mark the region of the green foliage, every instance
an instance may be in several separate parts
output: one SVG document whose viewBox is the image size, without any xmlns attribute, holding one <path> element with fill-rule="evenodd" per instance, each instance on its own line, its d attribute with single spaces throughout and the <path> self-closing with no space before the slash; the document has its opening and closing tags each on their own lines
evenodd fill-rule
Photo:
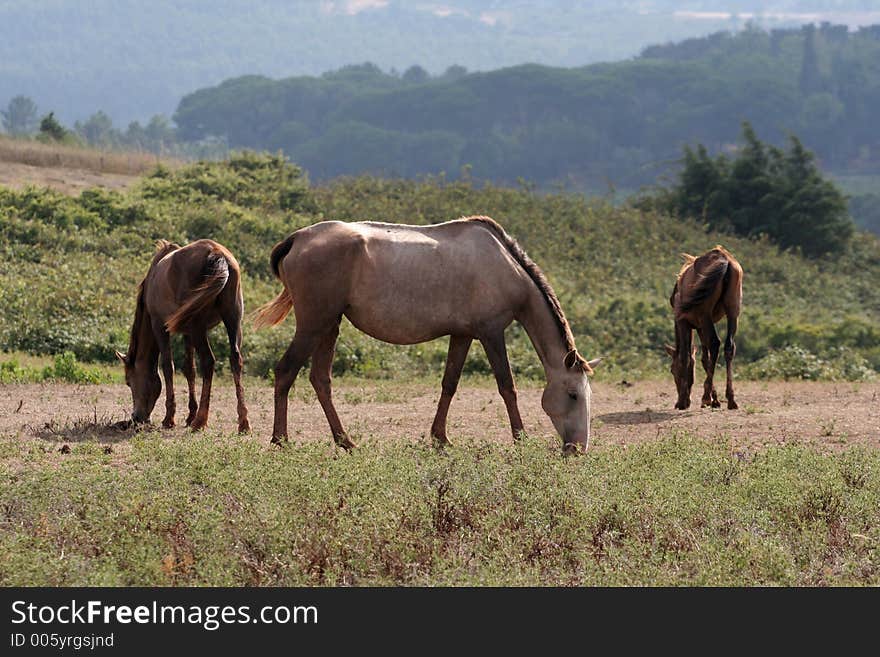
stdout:
<svg viewBox="0 0 880 657">
<path fill-rule="evenodd" d="M 175 170 L 158 168 L 127 193 L 90 189 L 75 198 L 40 189 L 0 190 L 0 348 L 36 354 L 73 353 L 79 361 L 114 362 L 114 349 L 126 349 L 137 284 L 146 272 L 157 238 L 184 243 L 207 236 L 229 246 L 241 264 L 247 313 L 276 295 L 281 286 L 268 268 L 270 248 L 294 230 L 323 219 L 434 223 L 472 214 L 487 214 L 499 220 L 545 271 L 560 298 L 582 354 L 606 357 L 596 376 L 613 380 L 667 375 L 668 364 L 661 345 L 672 340 L 672 323 L 668 300 L 682 250 L 697 254 L 721 241 L 745 266 L 745 302 L 738 335 L 737 367 L 755 377 L 800 376 L 772 354 L 793 347 L 801 348 L 824 363 L 817 371 L 820 378 L 869 378 L 880 369 L 880 246 L 875 238 L 863 234 L 840 258 L 806 260 L 793 253 L 782 253 L 766 240 L 751 240 L 706 230 L 705 225 L 564 193 L 538 195 L 525 185 L 515 189 L 437 178 L 420 181 L 359 177 L 310 188 L 301 170 L 279 156 L 241 153 L 224 162 L 203 162 Z M 367 377 L 442 376 L 447 340 L 406 347 L 381 344 L 343 321 L 333 372 Z M 245 321 L 243 350 L 247 373 L 267 376 L 293 336 L 293 317 L 277 328 L 256 332 Z M 543 378 L 542 367 L 524 331 L 515 324 L 507 331 L 511 361 L 517 377 Z M 221 368 L 228 366 L 228 344 L 221 327 L 210 337 Z M 491 373 L 481 349 L 474 348 L 466 363 L 466 372 Z"/>
<path fill-rule="evenodd" d="M 712 159 L 702 144 L 695 150 L 685 146 L 684 161 L 678 184 L 668 189 L 642 197 L 638 202 L 643 207 L 654 206 L 677 215 L 699 218 L 715 229 L 730 230 L 745 236 L 767 235 L 784 249 L 798 248 L 806 255 L 813 257 L 843 251 L 852 235 L 854 227 L 848 215 L 845 197 L 831 181 L 824 179 L 815 164 L 814 157 L 794 135 L 790 136 L 790 149 L 785 153 L 760 141 L 747 121 L 743 126 L 743 146 L 732 161 L 723 154 Z"/>
<path fill-rule="evenodd" d="M 50 112 L 40 120 L 39 136 L 51 141 L 60 142 L 64 141 L 68 131 L 54 117 L 54 112 Z"/>
<path fill-rule="evenodd" d="M 31 98 L 21 95 L 12 98 L 7 105 L 7 109 L 1 111 L 3 129 L 9 134 L 15 136 L 22 136 L 31 134 L 36 126 L 37 116 L 37 106 Z"/>
<path fill-rule="evenodd" d="M 820 358 L 801 346 L 786 346 L 779 350 L 770 352 L 767 356 L 745 365 L 740 371 L 744 377 L 757 379 L 846 380 L 872 380 L 876 378 L 876 373 L 865 358 L 845 347 L 839 348 L 827 360 Z"/>
<path fill-rule="evenodd" d="M 93 441 L 73 444 L 70 454 L 58 455 L 57 444 L 0 437 L 0 452 L 14 476 L 0 477 L 0 501 L 7 521 L 0 525 L 0 584 L 6 586 L 135 585 L 139 586 L 516 585 L 661 585 L 880 585 L 880 555 L 877 532 L 880 521 L 880 453 L 876 450 L 852 450 L 829 456 L 798 445 L 767 449 L 751 457 L 726 444 L 673 436 L 619 450 L 595 450 L 580 458 L 560 459 L 557 444 L 528 437 L 516 446 L 470 441 L 441 454 L 421 444 L 381 441 L 341 458 L 331 458 L 326 446 L 311 443 L 269 452 L 260 442 L 214 434 L 177 440 L 142 432 L 111 456 Z"/>
<path fill-rule="evenodd" d="M 92 384 L 108 382 L 108 378 L 96 371 L 92 369 L 85 368 L 77 362 L 75 354 L 69 351 L 56 355 L 53 365 L 45 367 L 41 375 L 44 380 L 48 380 L 75 383 L 90 383 Z"/>
<path fill-rule="evenodd" d="M 53 363 L 42 368 L 36 368 L 26 364 L 22 366 L 16 358 L 0 362 L 0 383 L 6 384 L 13 383 L 36 383 L 44 381 L 96 384 L 110 382 L 110 377 L 94 368 L 88 368 L 78 363 L 74 352 L 67 351 L 55 356 Z"/>
<path fill-rule="evenodd" d="M 418 74 L 399 77 L 367 65 L 318 77 L 291 77 L 275 80 L 253 75 L 234 78 L 182 97 L 174 116 L 182 140 L 221 136 L 232 146 L 283 151 L 319 180 L 362 173 L 412 177 L 443 172 L 453 178 L 466 166 L 473 177 L 511 184 L 521 176 L 547 189 L 558 183 L 601 192 L 609 186 L 631 190 L 652 183 L 669 170 L 670 155 L 684 143 L 702 141 L 711 153 L 721 152 L 736 139 L 737 126 L 746 119 L 776 147 L 785 143 L 788 134 L 796 134 L 817 154 L 825 170 L 876 169 L 880 160 L 871 108 L 878 103 L 880 42 L 869 28 L 850 33 L 825 23 L 820 28 L 780 30 L 769 33 L 752 27 L 735 34 L 721 33 L 677 44 L 647 48 L 638 59 L 569 69 L 525 65 L 486 72 L 427 78 Z"/>
<path fill-rule="evenodd" d="M 12 359 L 0 362 L 0 383 L 4 384 L 19 383 L 28 383 L 41 381 L 43 379 L 41 370 L 26 366 L 22 366 L 16 359 Z"/>
</svg>

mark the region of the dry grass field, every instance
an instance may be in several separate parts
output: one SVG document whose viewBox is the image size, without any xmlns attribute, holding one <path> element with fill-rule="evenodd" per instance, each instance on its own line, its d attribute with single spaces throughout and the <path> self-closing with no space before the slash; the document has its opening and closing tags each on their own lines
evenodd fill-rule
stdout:
<svg viewBox="0 0 880 657">
<path fill-rule="evenodd" d="M 72 195 L 91 187 L 122 189 L 134 184 L 140 176 L 156 167 L 160 163 L 166 166 L 177 166 L 179 162 L 171 158 L 159 158 L 151 153 L 131 152 L 115 152 L 56 144 L 45 144 L 31 140 L 11 139 L 0 135 L 0 186 L 19 188 L 29 185 L 49 187 Z"/>
</svg>

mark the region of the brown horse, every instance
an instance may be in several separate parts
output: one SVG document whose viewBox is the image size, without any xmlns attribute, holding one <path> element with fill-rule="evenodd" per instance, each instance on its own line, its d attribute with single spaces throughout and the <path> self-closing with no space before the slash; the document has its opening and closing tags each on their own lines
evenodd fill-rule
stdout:
<svg viewBox="0 0 880 657">
<path fill-rule="evenodd" d="M 563 440 L 563 451 L 569 453 L 589 444 L 591 390 L 587 376 L 599 360 L 588 362 L 576 351 L 573 337 L 557 298 L 540 269 L 496 222 L 487 217 L 470 217 L 431 226 L 417 226 L 371 222 L 345 223 L 331 220 L 303 228 L 275 246 L 271 254 L 271 267 L 285 287 L 278 297 L 258 310 L 257 326 L 279 324 L 293 307 L 297 327 L 291 344 L 275 367 L 275 403 L 273 443 L 287 438 L 288 393 L 299 371 L 311 356 L 310 378 L 338 446 L 353 448 L 331 400 L 331 366 L 341 318 L 345 315 L 355 327 L 375 338 L 392 344 L 415 344 L 447 335 L 451 336 L 440 400 L 430 433 L 439 447 L 449 443 L 446 431 L 447 414 L 472 340 L 477 338 L 484 347 L 508 413 L 514 439 L 524 430 L 503 332 L 515 318 L 524 326 L 544 367 L 548 382 L 541 403 Z"/>
<path fill-rule="evenodd" d="M 676 345 L 664 347 L 672 359 L 671 369 L 679 396 L 674 408 L 682 410 L 690 407 L 690 393 L 694 381 L 695 349 L 693 342 L 693 329 L 699 333 L 702 350 L 702 364 L 707 376 L 705 380 L 701 406 L 721 407 L 712 381 L 721 343 L 714 326 L 723 317 L 727 316 L 727 333 L 725 343 L 725 354 L 727 375 L 726 394 L 728 409 L 738 409 L 733 390 L 732 365 L 736 350 L 734 339 L 742 303 L 742 288 L 743 270 L 733 255 L 719 245 L 699 257 L 683 254 L 684 261 L 669 301 L 674 311 Z"/>
<path fill-rule="evenodd" d="M 175 426 L 174 368 L 171 349 L 171 334 L 183 334 L 185 348 L 183 371 L 187 379 L 189 392 L 189 413 L 185 424 L 196 430 L 207 426 L 215 359 L 208 340 L 207 331 L 223 321 L 231 347 L 230 358 L 238 405 L 238 432 L 248 431 L 249 425 L 241 382 L 242 358 L 240 349 L 243 308 L 239 265 L 228 249 L 206 238 L 181 247 L 163 240 L 159 241 L 148 272 L 139 286 L 134 320 L 127 354 L 115 353 L 125 366 L 126 382 L 131 389 L 133 401 L 132 422 L 137 423 L 148 422 L 163 387 L 156 369 L 160 363 L 166 385 L 166 413 L 162 425 L 167 428 Z M 194 355 L 197 350 L 203 380 L 200 401 L 196 403 Z"/>
</svg>

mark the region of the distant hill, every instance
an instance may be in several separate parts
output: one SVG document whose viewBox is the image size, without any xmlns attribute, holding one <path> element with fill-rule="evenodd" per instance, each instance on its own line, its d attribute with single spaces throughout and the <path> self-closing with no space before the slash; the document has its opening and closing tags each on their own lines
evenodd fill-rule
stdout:
<svg viewBox="0 0 880 657">
<path fill-rule="evenodd" d="M 723 32 L 670 45 L 648 47 L 641 56 L 624 62 L 567 68 L 525 65 L 487 72 L 411 79 L 387 73 L 372 65 L 353 66 L 317 77 L 296 77 L 277 80 L 255 76 L 234 78 L 184 97 L 174 116 L 181 138 L 193 140 L 212 135 L 224 137 L 231 146 L 283 151 L 318 179 L 365 172 L 407 177 L 442 172 L 455 178 L 466 165 L 475 178 L 514 183 L 520 178 L 545 186 L 560 183 L 591 190 L 638 187 L 671 172 L 684 144 L 701 142 L 717 153 L 735 147 L 742 120 L 750 121 L 761 138 L 780 145 L 793 132 L 817 155 L 824 170 L 880 175 L 880 134 L 876 129 L 876 108 L 880 106 L 880 25 L 849 32 L 845 26 L 826 25 L 786 30 L 748 29 L 735 34 Z"/>
<path fill-rule="evenodd" d="M 123 126 L 132 119 L 144 120 L 156 113 L 171 114 L 181 96 L 192 90 L 248 73 L 276 77 L 314 74 L 370 60 L 385 70 L 403 71 L 415 64 L 436 75 L 455 63 L 472 70 L 488 70 L 530 62 L 556 66 L 574 66 L 635 56 L 646 45 L 703 35 L 719 29 L 739 29 L 750 19 L 769 27 L 824 20 L 856 26 L 880 21 L 880 13 L 866 0 L 770 0 L 704 0 L 685 4 L 671 0 L 618 0 L 531 2 L 523 0 L 326 0 L 306 2 L 279 0 L 151 0 L 92 0 L 83 3 L 66 0 L 6 0 L 0 4 L 0 107 L 18 93 L 32 97 L 43 111 L 53 110 L 67 124 L 102 110 Z"/>
</svg>

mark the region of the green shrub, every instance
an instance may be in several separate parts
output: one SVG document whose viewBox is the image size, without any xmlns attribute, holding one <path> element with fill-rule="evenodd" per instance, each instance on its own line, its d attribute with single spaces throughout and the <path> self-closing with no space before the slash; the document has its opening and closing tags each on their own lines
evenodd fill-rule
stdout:
<svg viewBox="0 0 880 657">
<path fill-rule="evenodd" d="M 103 375 L 95 370 L 86 368 L 78 363 L 74 354 L 68 351 L 55 356 L 53 365 L 47 366 L 42 373 L 42 378 L 46 380 L 59 381 L 73 383 L 89 383 L 93 384 L 109 382 L 109 377 Z"/>
</svg>

